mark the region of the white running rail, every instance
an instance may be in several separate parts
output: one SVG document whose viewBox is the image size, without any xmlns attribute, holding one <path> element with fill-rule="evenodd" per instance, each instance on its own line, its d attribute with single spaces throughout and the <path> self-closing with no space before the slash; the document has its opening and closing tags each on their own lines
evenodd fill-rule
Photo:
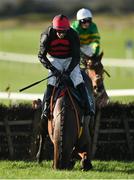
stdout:
<svg viewBox="0 0 134 180">
<path fill-rule="evenodd" d="M 7 92 L 0 92 L 0 99 L 4 99 L 19 100 L 29 100 L 27 101 L 32 100 L 41 99 L 42 101 L 43 95 L 44 94 L 37 94 L 23 93 L 9 92 L 11 93 Z M 134 89 L 118 89 L 116 90 L 107 90 L 108 95 L 112 97 L 113 96 L 134 96 Z"/>
<path fill-rule="evenodd" d="M 19 62 L 30 63 L 39 63 L 39 61 L 37 55 L 32 55 L 24 54 L 14 53 L 4 52 L 0 52 L 0 60 L 9 61 Z M 103 62 L 104 66 L 122 67 L 129 67 L 133 68 L 134 66 L 134 59 L 123 59 L 107 58 L 103 58 Z"/>
</svg>

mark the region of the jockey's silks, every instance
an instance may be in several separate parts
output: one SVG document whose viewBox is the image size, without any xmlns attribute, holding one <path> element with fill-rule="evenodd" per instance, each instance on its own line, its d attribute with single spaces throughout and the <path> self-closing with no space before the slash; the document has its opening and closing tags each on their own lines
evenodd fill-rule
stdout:
<svg viewBox="0 0 134 180">
<path fill-rule="evenodd" d="M 88 26 L 90 27 L 86 29 L 82 29 L 81 26 L 80 26 L 78 21 L 74 21 L 72 24 L 72 28 L 78 33 L 80 40 L 80 45 L 88 45 L 92 42 L 98 42 L 96 43 L 100 44 L 100 37 L 97 26 L 96 25 L 93 21 L 90 26 Z"/>
<path fill-rule="evenodd" d="M 51 56 L 56 57 L 58 56 L 63 57 L 61 56 L 65 57 L 69 57 L 71 56 L 70 41 L 67 39 L 62 39 L 56 38 L 58 39 L 53 39 L 49 44 L 48 52 Z"/>
</svg>

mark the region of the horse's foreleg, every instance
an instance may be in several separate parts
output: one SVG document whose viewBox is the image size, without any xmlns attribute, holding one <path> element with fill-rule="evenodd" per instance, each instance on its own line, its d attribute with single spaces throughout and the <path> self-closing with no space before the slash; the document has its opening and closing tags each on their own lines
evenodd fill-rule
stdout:
<svg viewBox="0 0 134 180">
<path fill-rule="evenodd" d="M 58 133 L 59 134 L 58 130 L 57 132 L 56 130 L 55 135 L 56 139 L 55 137 L 53 144 L 54 142 L 54 156 L 53 167 L 54 169 L 58 169 L 59 167 L 59 163 L 58 165 L 59 161 L 58 162 L 59 154 L 59 139 L 56 137 L 59 137 Z"/>
<path fill-rule="evenodd" d="M 81 159 L 82 158 L 81 162 L 81 166 L 82 170 L 86 171 L 92 169 L 91 158 L 92 160 L 92 146 L 91 135 L 89 131 L 89 117 L 85 119 L 84 129 L 82 141 L 86 143 L 83 144 L 83 152 L 78 154 L 80 155 Z"/>
<path fill-rule="evenodd" d="M 81 168 L 83 171 L 87 171 L 91 169 L 92 169 L 92 165 L 91 160 L 89 157 L 89 153 L 87 152 L 82 152 L 84 153 L 79 153 L 80 157 L 82 158 L 81 161 Z"/>
<path fill-rule="evenodd" d="M 43 144 L 42 135 L 40 133 L 39 138 L 39 146 L 38 151 L 36 155 L 36 159 L 39 164 L 41 161 L 41 155 Z"/>
<path fill-rule="evenodd" d="M 42 155 L 43 153 L 43 147 L 45 140 L 45 139 L 47 135 L 47 124 L 43 124 L 42 121 L 39 128 L 39 141 L 38 150 L 36 155 L 36 159 L 38 163 L 41 163 L 43 159 Z"/>
</svg>

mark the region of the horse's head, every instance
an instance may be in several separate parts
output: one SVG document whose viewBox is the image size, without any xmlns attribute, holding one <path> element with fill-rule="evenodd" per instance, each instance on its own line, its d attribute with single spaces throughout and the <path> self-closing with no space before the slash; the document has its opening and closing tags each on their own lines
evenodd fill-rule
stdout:
<svg viewBox="0 0 134 180">
<path fill-rule="evenodd" d="M 103 83 L 103 77 L 104 69 L 102 64 L 101 61 L 103 54 L 103 52 L 98 56 L 89 57 L 85 55 L 83 57 L 83 63 L 86 69 L 86 71 L 88 75 L 92 81 L 93 88 L 94 90 L 94 94 L 97 95 L 101 90 Z"/>
<path fill-rule="evenodd" d="M 101 52 L 101 54 L 97 56 L 93 56 L 91 57 L 84 55 L 83 54 L 82 60 L 83 58 L 82 62 L 85 67 L 85 70 L 92 82 L 94 94 L 96 98 L 98 101 L 99 106 L 101 106 L 101 107 L 106 105 L 108 100 L 108 96 L 105 90 L 103 82 L 104 76 L 104 72 L 106 72 L 109 77 L 109 75 L 104 69 L 103 65 L 101 61 L 103 56 L 103 52 Z"/>
</svg>

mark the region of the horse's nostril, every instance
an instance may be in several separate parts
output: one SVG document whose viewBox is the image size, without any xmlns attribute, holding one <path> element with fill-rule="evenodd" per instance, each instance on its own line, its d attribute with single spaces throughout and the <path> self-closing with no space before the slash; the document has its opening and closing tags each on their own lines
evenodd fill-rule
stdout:
<svg viewBox="0 0 134 180">
<path fill-rule="evenodd" d="M 95 91 L 96 89 L 97 91 L 97 86 L 96 85 L 93 87 Z"/>
</svg>

